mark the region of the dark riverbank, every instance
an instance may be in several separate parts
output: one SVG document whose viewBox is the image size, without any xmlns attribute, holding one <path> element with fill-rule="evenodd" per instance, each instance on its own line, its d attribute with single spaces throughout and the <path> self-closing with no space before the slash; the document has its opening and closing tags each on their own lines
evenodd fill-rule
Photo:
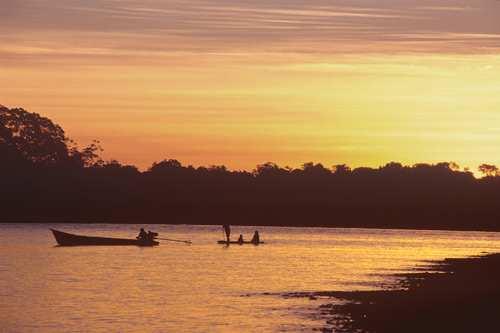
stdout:
<svg viewBox="0 0 500 333">
<path fill-rule="evenodd" d="M 454 162 L 405 164 L 391 162 L 379 167 L 350 167 L 344 164 L 325 166 L 320 163 L 307 162 L 298 167 L 283 167 L 271 162 L 256 165 L 252 170 L 231 170 L 222 165 L 202 166 L 184 165 L 176 159 L 162 159 L 145 170 L 113 160 L 105 161 L 100 157 L 101 147 L 97 141 L 82 149 L 67 136 L 63 129 L 49 119 L 19 108 L 10 109 L 0 106 L 0 200 L 2 209 L 0 222 L 77 222 L 175 224 L 220 224 L 301 227 L 330 227 L 441 230 L 465 230 L 500 231 L 500 210 L 496 209 L 500 198 L 500 172 L 495 165 L 482 164 L 478 169 L 485 177 L 479 179 L 468 169 L 462 169 Z"/>
<path fill-rule="evenodd" d="M 498 320 L 498 312 L 500 308 L 500 254 L 490 254 L 485 256 L 460 259 L 447 259 L 442 262 L 433 263 L 427 270 L 401 275 L 400 288 L 391 290 L 360 292 L 324 292 L 308 294 L 296 294 L 288 296 L 329 297 L 345 300 L 344 304 L 328 304 L 321 306 L 321 312 L 328 317 L 328 325 L 337 327 L 334 332 L 395 332 L 490 332 L 497 331 L 500 324 Z M 331 332 L 328 327 L 324 332 Z"/>
<path fill-rule="evenodd" d="M 399 226 L 393 228 L 384 225 L 378 226 L 367 226 L 361 223 L 333 223 L 329 224 L 319 223 L 298 224 L 288 223 L 276 223 L 275 221 L 257 220 L 250 220 L 246 218 L 242 218 L 241 220 L 221 219 L 208 220 L 198 219 L 178 221 L 165 221 L 146 218 L 129 220 L 110 220 L 90 219 L 86 220 L 82 219 L 62 218 L 10 218 L 4 219 L 0 216 L 0 224 L 48 224 L 52 225 L 57 224 L 115 224 L 156 225 L 189 225 L 193 226 L 210 225 L 220 225 L 229 221 L 231 226 L 253 226 L 272 227 L 295 228 L 315 228 L 366 229 L 395 230 L 441 231 L 474 232 L 500 232 L 500 229 L 466 227 L 460 228 L 452 228 L 430 227 L 424 228 Z"/>
</svg>

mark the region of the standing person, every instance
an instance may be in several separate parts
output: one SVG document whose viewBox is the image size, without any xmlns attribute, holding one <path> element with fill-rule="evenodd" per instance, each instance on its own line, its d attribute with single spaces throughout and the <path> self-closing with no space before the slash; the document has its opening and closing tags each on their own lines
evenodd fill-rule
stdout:
<svg viewBox="0 0 500 333">
<path fill-rule="evenodd" d="M 227 244 L 228 243 L 230 242 L 230 234 L 231 232 L 229 224 L 224 224 L 223 227 L 226 237 Z"/>
<path fill-rule="evenodd" d="M 260 243 L 260 239 L 259 232 L 256 230 L 251 241 L 251 242 L 255 244 L 259 244 Z"/>
</svg>

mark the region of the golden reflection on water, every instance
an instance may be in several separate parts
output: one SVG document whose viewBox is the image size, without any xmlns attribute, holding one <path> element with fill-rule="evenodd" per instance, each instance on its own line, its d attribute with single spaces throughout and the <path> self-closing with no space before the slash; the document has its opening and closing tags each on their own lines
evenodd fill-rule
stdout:
<svg viewBox="0 0 500 333">
<path fill-rule="evenodd" d="M 479 254 L 483 251 L 495 252 L 500 250 L 500 233 L 347 229 L 315 229 L 259 227 L 265 245 L 257 246 L 248 245 L 225 247 L 214 243 L 221 238 L 220 226 L 149 226 L 165 237 L 193 240 L 193 246 L 164 242 L 157 248 L 119 247 L 56 247 L 47 225 L 9 224 L 0 226 L 0 331 L 11 332 L 239 332 L 306 331 L 324 326 L 324 319 L 315 316 L 317 306 L 326 301 L 282 297 L 279 293 L 303 291 L 348 290 L 366 290 L 378 288 L 393 281 L 387 274 L 410 269 L 422 261 Z M 134 237 L 140 226 L 130 225 L 81 225 L 59 224 L 50 227 L 80 234 Z M 249 239 L 255 227 L 232 227 L 235 237 L 241 232 Z"/>
</svg>

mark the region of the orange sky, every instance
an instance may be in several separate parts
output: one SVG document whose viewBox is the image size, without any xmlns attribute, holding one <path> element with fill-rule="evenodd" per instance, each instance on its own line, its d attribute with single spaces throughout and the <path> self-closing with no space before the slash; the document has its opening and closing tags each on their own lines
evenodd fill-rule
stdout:
<svg viewBox="0 0 500 333">
<path fill-rule="evenodd" d="M 464 1 L 428 0 L 385 1 L 365 0 L 335 1 L 241 1 L 75 0 L 60 2 L 45 0 L 7 0 L 0 12 L 0 103 L 10 107 L 18 106 L 46 115 L 64 127 L 70 137 L 83 144 L 97 138 L 102 142 L 105 158 L 113 158 L 145 168 L 153 162 L 166 158 L 175 158 L 186 164 L 202 165 L 223 164 L 235 169 L 251 169 L 258 163 L 273 161 L 281 165 L 297 166 L 306 161 L 322 162 L 326 167 L 339 163 L 375 166 L 394 160 L 409 164 L 420 162 L 455 161 L 464 166 L 475 167 L 481 162 L 500 163 L 500 2 L 492 0 Z"/>
</svg>

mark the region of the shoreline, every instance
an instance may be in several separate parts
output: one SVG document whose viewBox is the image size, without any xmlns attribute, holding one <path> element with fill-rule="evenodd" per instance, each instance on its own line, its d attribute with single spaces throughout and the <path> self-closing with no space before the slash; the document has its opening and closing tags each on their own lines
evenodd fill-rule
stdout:
<svg viewBox="0 0 500 333">
<path fill-rule="evenodd" d="M 231 226 L 251 227 L 266 227 L 289 228 L 316 228 L 339 229 L 355 229 L 378 230 L 393 230 L 416 231 L 439 231 L 462 232 L 488 232 L 495 233 L 500 232 L 500 229 L 480 228 L 428 228 L 403 227 L 399 226 L 363 226 L 354 224 L 352 225 L 328 225 L 324 224 L 302 225 L 268 224 L 234 223 L 231 223 Z M 105 221 L 97 222 L 93 220 L 92 221 L 76 220 L 43 219 L 39 220 L 34 219 L 29 221 L 25 220 L 0 220 L 0 225 L 15 224 L 67 224 L 100 225 L 104 224 L 113 225 L 161 225 L 184 226 L 203 226 L 220 225 L 220 223 L 188 223 L 184 222 L 174 223 L 146 222 L 134 221 Z"/>
<path fill-rule="evenodd" d="M 464 258 L 456 258 L 430 263 L 425 269 L 417 268 L 414 272 L 394 275 L 400 278 L 394 289 L 371 291 L 291 293 L 285 297 L 307 297 L 311 299 L 329 297 L 344 302 L 326 303 L 319 307 L 322 316 L 328 318 L 323 332 L 364 332 L 368 333 L 425 332 L 481 332 L 496 331 L 499 325 L 497 317 L 500 306 L 500 253 L 496 253 Z"/>
</svg>

